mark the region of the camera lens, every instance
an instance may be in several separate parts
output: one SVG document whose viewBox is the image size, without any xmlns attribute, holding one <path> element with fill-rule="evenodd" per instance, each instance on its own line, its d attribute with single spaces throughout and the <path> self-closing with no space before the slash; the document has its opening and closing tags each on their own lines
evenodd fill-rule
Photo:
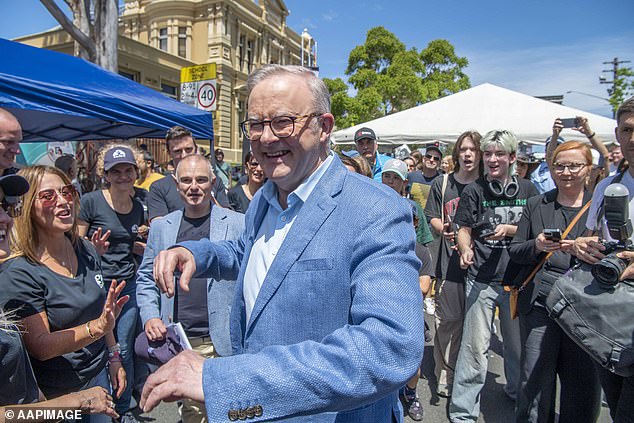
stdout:
<svg viewBox="0 0 634 423">
<path fill-rule="evenodd" d="M 619 258 L 615 254 L 610 254 L 599 262 L 593 265 L 591 271 L 593 275 L 601 285 L 612 287 L 618 283 L 620 276 L 627 266 L 627 262 Z"/>
</svg>

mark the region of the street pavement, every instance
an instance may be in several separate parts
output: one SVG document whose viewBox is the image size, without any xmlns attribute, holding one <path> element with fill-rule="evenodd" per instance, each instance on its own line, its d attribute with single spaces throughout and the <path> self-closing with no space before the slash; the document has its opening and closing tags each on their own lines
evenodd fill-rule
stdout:
<svg viewBox="0 0 634 423">
<path fill-rule="evenodd" d="M 515 421 L 513 412 L 514 402 L 504 394 L 503 389 L 505 382 L 502 353 L 502 344 L 498 321 L 496 319 L 497 333 L 492 336 L 491 347 L 489 355 L 489 363 L 486 383 L 481 395 L 481 410 L 479 422 L 494 423 L 511 423 Z M 418 384 L 418 392 L 424 408 L 424 415 L 423 422 L 448 422 L 447 414 L 448 400 L 435 394 L 436 380 L 434 374 L 433 341 L 426 344 L 422 368 L 422 376 Z M 176 423 L 180 421 L 176 403 L 163 403 L 150 413 L 144 414 L 135 413 L 140 422 Z M 609 411 L 606 407 L 602 407 L 598 423 L 610 423 Z M 433 334 L 434 329 L 433 316 L 425 315 Z M 410 423 L 415 421 L 406 416 L 405 422 Z M 375 423 L 373 422 L 359 422 L 363 423 Z"/>
</svg>

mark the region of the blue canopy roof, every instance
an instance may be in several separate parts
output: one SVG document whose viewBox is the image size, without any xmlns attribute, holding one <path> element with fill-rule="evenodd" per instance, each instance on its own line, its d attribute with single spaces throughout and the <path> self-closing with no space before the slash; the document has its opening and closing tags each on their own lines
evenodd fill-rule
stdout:
<svg viewBox="0 0 634 423">
<path fill-rule="evenodd" d="M 112 73 L 82 59 L 49 50 L 32 47 L 0 38 L 0 107 L 6 108 L 17 117 L 22 126 L 24 141 L 31 142 L 68 141 L 112 139 L 125 139 L 138 137 L 163 138 L 170 127 L 180 125 L 192 131 L 196 138 L 213 139 L 212 114 L 169 98 L 153 90 L 119 75 Z"/>
</svg>

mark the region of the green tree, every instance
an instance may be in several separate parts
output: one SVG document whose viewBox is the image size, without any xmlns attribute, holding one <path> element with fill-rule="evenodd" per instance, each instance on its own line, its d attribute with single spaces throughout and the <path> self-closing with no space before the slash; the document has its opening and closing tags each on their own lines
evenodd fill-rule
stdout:
<svg viewBox="0 0 634 423">
<path fill-rule="evenodd" d="M 468 60 L 455 54 L 454 47 L 447 40 L 435 40 L 429 43 L 423 51 L 419 52 L 415 47 L 408 49 L 394 34 L 383 27 L 376 27 L 369 30 L 364 44 L 357 46 L 350 52 L 346 72 L 349 83 L 356 92 L 354 97 L 350 96 L 348 86 L 341 78 L 325 81 L 332 95 L 333 110 L 338 128 L 343 128 L 399 111 L 451 94 L 470 87 L 469 77 L 462 71 L 468 64 Z"/>
<path fill-rule="evenodd" d="M 609 95 L 610 93 L 609 101 L 615 114 L 618 108 L 623 102 L 634 94 L 634 71 L 630 68 L 619 68 L 616 73 L 614 80 L 613 87 L 608 90 Z"/>
</svg>

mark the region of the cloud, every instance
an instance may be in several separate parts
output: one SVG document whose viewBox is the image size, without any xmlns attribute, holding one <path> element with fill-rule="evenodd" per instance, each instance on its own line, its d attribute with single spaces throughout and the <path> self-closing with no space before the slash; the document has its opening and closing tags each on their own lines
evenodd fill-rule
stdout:
<svg viewBox="0 0 634 423">
<path fill-rule="evenodd" d="M 326 22 L 331 22 L 337 18 L 339 17 L 339 15 L 336 11 L 332 10 L 329 10 L 329 11 L 323 14 L 322 15 L 323 20 L 328 21 Z"/>
<path fill-rule="evenodd" d="M 301 20 L 301 24 L 302 28 L 306 28 L 312 30 L 316 29 L 319 27 L 309 18 L 304 18 Z"/>
<path fill-rule="evenodd" d="M 476 50 L 459 53 L 469 58 L 470 64 L 466 71 L 473 86 L 487 82 L 530 95 L 538 96 L 545 95 L 564 95 L 564 105 L 611 117 L 611 108 L 606 101 L 583 94 L 566 92 L 576 91 L 604 98 L 608 96 L 606 90 L 609 86 L 600 84 L 598 79 L 603 69 L 608 69 L 610 65 L 604 65 L 603 61 L 608 61 L 615 57 L 622 59 L 632 59 L 631 38 L 612 37 L 603 39 L 581 40 L 573 44 L 544 46 L 512 50 Z M 610 80 L 611 74 L 604 75 Z"/>
</svg>

